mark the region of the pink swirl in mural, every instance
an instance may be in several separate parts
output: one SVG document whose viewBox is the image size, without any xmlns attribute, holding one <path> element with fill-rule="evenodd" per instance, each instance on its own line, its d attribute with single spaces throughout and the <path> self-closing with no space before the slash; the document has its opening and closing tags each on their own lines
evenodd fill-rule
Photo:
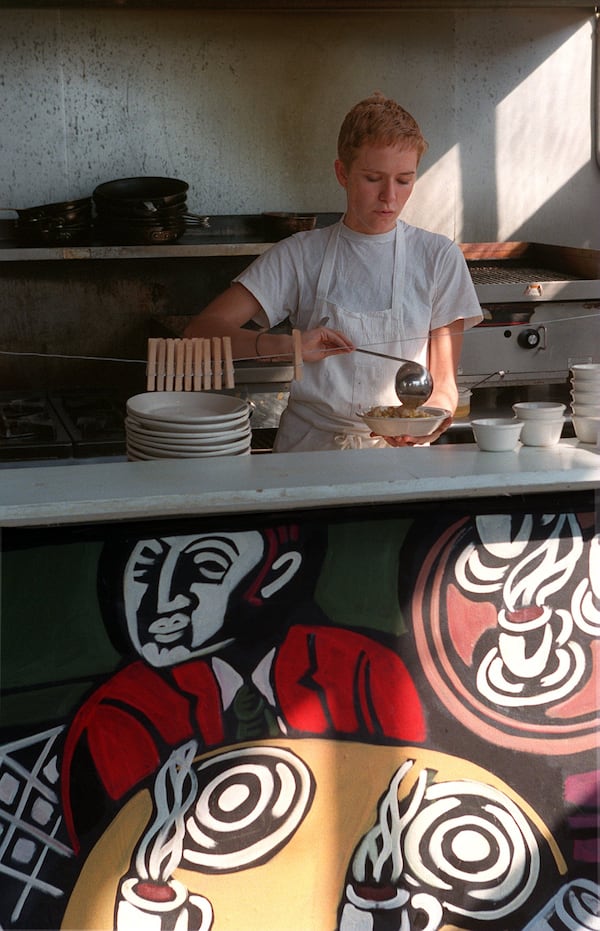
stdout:
<svg viewBox="0 0 600 931">
<path fill-rule="evenodd" d="M 599 538 L 585 529 L 587 521 L 570 514 L 494 514 L 458 521 L 443 533 L 431 547 L 419 573 L 412 602 L 412 615 L 416 645 L 425 675 L 450 712 L 476 735 L 502 746 L 544 754 L 569 754 L 597 747 L 600 712 L 597 684 L 600 671 L 600 605 Z"/>
</svg>

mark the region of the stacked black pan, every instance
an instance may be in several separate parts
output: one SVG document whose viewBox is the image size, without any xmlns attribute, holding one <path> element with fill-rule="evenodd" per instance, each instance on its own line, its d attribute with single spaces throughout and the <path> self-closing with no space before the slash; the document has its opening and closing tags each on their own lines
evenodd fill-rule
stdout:
<svg viewBox="0 0 600 931">
<path fill-rule="evenodd" d="M 182 180 L 160 177 L 138 177 L 115 180 L 101 184 L 94 189 L 93 196 L 96 212 L 96 237 L 104 241 L 116 244 L 157 244 L 174 242 L 184 234 L 188 225 L 207 225 L 207 218 L 188 213 L 187 202 L 188 184 Z"/>
<path fill-rule="evenodd" d="M 15 226 L 18 239 L 22 244 L 31 246 L 80 244 L 89 243 L 92 227 L 92 197 L 83 198 L 21 209 L 13 208 L 0 208 L 3 210 L 16 212 L 18 216 Z"/>
</svg>

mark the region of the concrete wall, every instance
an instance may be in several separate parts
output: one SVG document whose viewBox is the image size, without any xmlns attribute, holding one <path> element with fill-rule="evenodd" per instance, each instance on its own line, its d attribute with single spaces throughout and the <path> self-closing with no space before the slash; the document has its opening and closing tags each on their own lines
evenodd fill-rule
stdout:
<svg viewBox="0 0 600 931">
<path fill-rule="evenodd" d="M 121 177 L 152 173 L 182 178 L 190 182 L 189 208 L 207 214 L 256 213 L 270 209 L 337 211 L 344 205 L 332 171 L 337 131 L 343 115 L 354 102 L 378 88 L 400 100 L 418 119 L 430 143 L 418 187 L 405 215 L 408 220 L 464 241 L 519 239 L 600 248 L 600 227 L 597 208 L 600 174 L 595 163 L 591 113 L 593 16 L 585 9 L 371 14 L 223 14 L 188 11 L 3 11 L 0 15 L 0 205 L 21 208 L 90 194 L 97 183 Z"/>
</svg>

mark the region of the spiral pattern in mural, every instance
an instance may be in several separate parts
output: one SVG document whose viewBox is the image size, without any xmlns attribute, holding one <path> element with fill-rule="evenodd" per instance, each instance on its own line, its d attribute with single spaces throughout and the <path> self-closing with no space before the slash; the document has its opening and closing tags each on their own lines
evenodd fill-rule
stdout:
<svg viewBox="0 0 600 931">
<path fill-rule="evenodd" d="M 515 910 L 531 895 L 539 876 L 539 853 L 535 837 L 523 813 L 502 793 L 490 786 L 460 781 L 433 784 L 428 787 L 423 805 L 407 827 L 403 845 L 406 869 L 415 883 L 432 891 L 455 913 L 488 920 Z"/>
<path fill-rule="evenodd" d="M 559 927 L 563 927 L 569 931 L 582 931 L 587 928 L 591 931 L 597 931 L 600 927 L 600 887 L 591 881 L 582 879 L 574 881 L 563 888 L 560 895 L 555 900 L 555 913 L 562 923 Z"/>
<path fill-rule="evenodd" d="M 198 797 L 186 822 L 183 859 L 186 864 L 205 872 L 226 872 L 260 864 L 266 861 L 289 840 L 309 810 L 314 794 L 314 780 L 308 768 L 297 756 L 282 748 L 263 747 L 240 749 L 220 754 L 199 765 L 197 771 L 199 784 Z"/>
</svg>

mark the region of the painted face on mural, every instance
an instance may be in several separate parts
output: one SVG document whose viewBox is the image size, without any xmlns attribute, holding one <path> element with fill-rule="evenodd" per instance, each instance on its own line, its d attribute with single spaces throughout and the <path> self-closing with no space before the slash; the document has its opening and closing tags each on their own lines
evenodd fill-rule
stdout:
<svg viewBox="0 0 600 931">
<path fill-rule="evenodd" d="M 153 665 L 169 665 L 205 652 L 202 648 L 223 626 L 230 594 L 259 562 L 265 545 L 259 532 L 243 533 L 194 535 L 143 540 L 136 545 L 126 566 L 124 580 L 125 607 L 129 633 L 138 652 Z M 222 644 L 213 644 L 212 649 Z"/>
<path fill-rule="evenodd" d="M 217 650 L 232 641 L 224 635 L 222 639 L 217 636 L 225 624 L 230 597 L 237 588 L 262 562 L 265 549 L 265 540 L 259 531 L 250 531 L 156 538 L 138 541 L 131 553 L 124 571 L 124 601 L 128 629 L 134 648 L 153 666 L 167 666 Z M 265 599 L 285 585 L 297 570 L 300 560 L 299 553 L 288 554 L 280 575 L 260 592 Z"/>
</svg>

